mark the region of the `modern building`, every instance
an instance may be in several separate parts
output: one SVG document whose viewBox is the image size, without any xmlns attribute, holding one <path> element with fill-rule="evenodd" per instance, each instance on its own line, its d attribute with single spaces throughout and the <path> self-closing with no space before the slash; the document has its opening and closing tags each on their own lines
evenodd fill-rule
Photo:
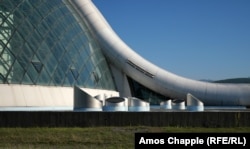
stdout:
<svg viewBox="0 0 250 149">
<path fill-rule="evenodd" d="M 223 84 L 203 82 L 189 79 L 176 75 L 153 64 L 139 55 L 121 40 L 96 7 L 91 0 L 0 0 L 0 110 L 72 110 L 75 94 L 74 89 L 77 87 L 90 96 L 94 98 L 104 94 L 106 98 L 113 97 L 134 97 L 143 100 L 152 104 L 159 104 L 170 99 L 181 99 L 186 100 L 187 95 L 191 94 L 204 103 L 204 105 L 223 106 L 250 106 L 250 85 L 244 84 Z"/>
</svg>

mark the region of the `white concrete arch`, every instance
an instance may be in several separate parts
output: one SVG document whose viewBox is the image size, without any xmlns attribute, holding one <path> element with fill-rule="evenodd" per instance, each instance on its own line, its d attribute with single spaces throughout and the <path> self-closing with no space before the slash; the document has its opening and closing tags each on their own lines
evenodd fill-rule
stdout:
<svg viewBox="0 0 250 149">
<path fill-rule="evenodd" d="M 203 82 L 182 77 L 172 73 L 157 66 L 148 61 L 142 57 L 133 50 L 125 43 L 119 37 L 112 29 L 100 12 L 94 5 L 91 0 L 75 0 L 73 1 L 68 1 L 70 5 L 71 5 L 81 18 L 83 20 L 88 24 L 92 31 L 94 36 L 95 36 L 103 48 L 104 53 L 111 63 L 121 70 L 123 72 L 138 82 L 154 91 L 169 97 L 173 98 L 177 98 L 186 99 L 187 93 L 190 93 L 201 100 L 206 105 L 233 106 L 237 105 L 246 106 L 250 105 L 250 84 L 224 84 Z"/>
</svg>

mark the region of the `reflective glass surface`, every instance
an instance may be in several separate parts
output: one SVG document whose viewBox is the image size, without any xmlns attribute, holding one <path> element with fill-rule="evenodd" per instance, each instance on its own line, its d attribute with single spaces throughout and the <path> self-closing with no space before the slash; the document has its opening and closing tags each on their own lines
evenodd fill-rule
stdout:
<svg viewBox="0 0 250 149">
<path fill-rule="evenodd" d="M 159 104 L 163 101 L 169 100 L 170 98 L 155 92 L 146 87 L 132 79 L 133 78 L 128 77 L 128 79 L 131 91 L 133 97 L 136 97 L 143 100 L 148 102 L 152 105 L 161 105 Z"/>
<path fill-rule="evenodd" d="M 115 86 L 108 66 L 106 60 L 101 52 L 100 47 L 90 33 L 87 26 L 81 20 L 81 25 L 77 19 L 77 15 L 72 14 L 72 13 L 66 4 L 61 0 L 1 0 L 0 3 L 0 83 L 5 84 L 26 84 L 39 85 L 62 86 L 72 86 L 76 85 L 83 87 L 106 89 L 110 89 L 114 90 Z"/>
</svg>

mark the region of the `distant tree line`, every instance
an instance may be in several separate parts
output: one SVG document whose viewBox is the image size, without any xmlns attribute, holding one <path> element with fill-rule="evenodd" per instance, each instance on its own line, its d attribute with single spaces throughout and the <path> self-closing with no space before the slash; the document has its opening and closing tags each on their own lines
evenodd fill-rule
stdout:
<svg viewBox="0 0 250 149">
<path fill-rule="evenodd" d="M 227 79 L 214 81 L 212 82 L 216 83 L 250 83 L 250 77 L 248 78 L 237 78 Z"/>
</svg>

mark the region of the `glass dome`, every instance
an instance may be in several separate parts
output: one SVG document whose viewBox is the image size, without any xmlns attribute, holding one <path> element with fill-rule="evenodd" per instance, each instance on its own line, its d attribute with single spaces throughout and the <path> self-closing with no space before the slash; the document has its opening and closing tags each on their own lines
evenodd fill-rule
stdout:
<svg viewBox="0 0 250 149">
<path fill-rule="evenodd" d="M 0 3 L 0 59 L 0 83 L 5 84 L 27 84 L 34 85 L 57 86 L 72 86 L 76 85 L 82 87 L 106 89 L 116 89 L 111 75 L 110 70 L 98 44 L 90 33 L 90 31 L 84 21 L 79 21 L 77 15 L 72 12 L 64 1 L 60 0 L 12 0 L 2 0 Z"/>
</svg>

